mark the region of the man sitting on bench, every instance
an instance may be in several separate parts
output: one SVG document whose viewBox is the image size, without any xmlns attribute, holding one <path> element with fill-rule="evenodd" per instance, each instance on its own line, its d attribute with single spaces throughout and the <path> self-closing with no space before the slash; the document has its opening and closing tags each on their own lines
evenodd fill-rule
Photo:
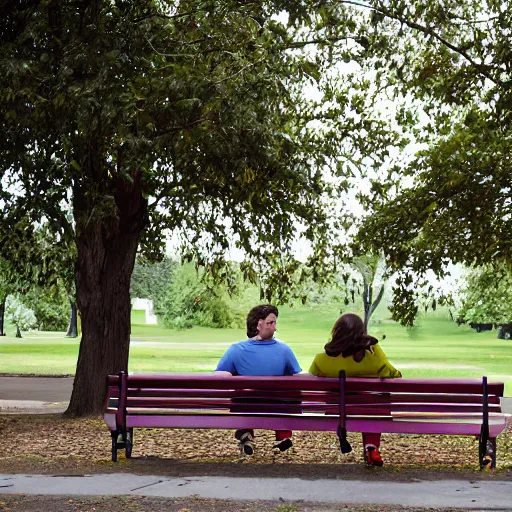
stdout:
<svg viewBox="0 0 512 512">
<path fill-rule="evenodd" d="M 279 376 L 294 375 L 301 372 L 301 368 L 292 350 L 284 343 L 274 337 L 277 326 L 278 309 L 272 305 L 268 304 L 253 307 L 248 314 L 246 322 L 248 339 L 234 344 L 230 346 L 219 362 L 215 371 L 227 371 L 233 375 L 254 376 Z M 235 436 L 238 441 L 241 453 L 248 455 L 254 455 L 254 431 L 250 429 L 240 429 L 235 432 Z M 276 431 L 276 443 L 273 447 L 282 452 L 292 447 L 292 431 Z"/>
</svg>

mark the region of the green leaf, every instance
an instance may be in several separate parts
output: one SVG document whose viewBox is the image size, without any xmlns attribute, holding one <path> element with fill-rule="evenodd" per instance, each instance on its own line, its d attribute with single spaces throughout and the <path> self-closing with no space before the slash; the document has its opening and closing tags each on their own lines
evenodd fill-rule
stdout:
<svg viewBox="0 0 512 512">
<path fill-rule="evenodd" d="M 73 158 L 70 163 L 71 167 L 76 171 L 81 171 L 81 167 L 79 163 L 75 160 Z"/>
</svg>

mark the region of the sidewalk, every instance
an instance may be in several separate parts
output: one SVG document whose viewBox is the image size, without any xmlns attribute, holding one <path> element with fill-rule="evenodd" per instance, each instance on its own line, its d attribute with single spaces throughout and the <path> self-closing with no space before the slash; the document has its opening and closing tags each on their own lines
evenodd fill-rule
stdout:
<svg viewBox="0 0 512 512">
<path fill-rule="evenodd" d="M 72 390 L 73 384 L 73 377 L 0 377 L 0 412 L 7 413 L 21 413 L 38 414 L 45 413 L 57 413 L 64 412 L 68 405 Z"/>
<path fill-rule="evenodd" d="M 0 493 L 9 494 L 19 493 L 37 495 L 65 495 L 69 496 L 98 495 L 106 496 L 121 495 L 179 498 L 198 496 L 202 498 L 238 500 L 277 500 L 291 502 L 299 501 L 344 504 L 399 505 L 413 507 L 459 508 L 485 511 L 500 510 L 512 510 L 512 486 L 510 481 L 468 481 L 458 480 L 399 482 L 374 482 L 347 480 L 340 481 L 326 480 L 307 480 L 295 478 L 282 479 L 209 477 L 167 478 L 159 476 L 144 476 L 129 474 L 97 474 L 77 477 L 38 475 L 0 475 Z"/>
</svg>

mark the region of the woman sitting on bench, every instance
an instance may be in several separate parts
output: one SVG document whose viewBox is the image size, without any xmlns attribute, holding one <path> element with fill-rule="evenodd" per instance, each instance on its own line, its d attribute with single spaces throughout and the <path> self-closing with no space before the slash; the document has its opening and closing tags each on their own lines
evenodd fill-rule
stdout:
<svg viewBox="0 0 512 512">
<path fill-rule="evenodd" d="M 345 370 L 347 377 L 366 377 L 397 378 L 402 376 L 401 372 L 395 369 L 389 362 L 379 344 L 377 339 L 366 334 L 363 322 L 360 317 L 354 314 L 343 314 L 333 326 L 331 340 L 324 346 L 325 352 L 316 355 L 308 373 L 322 377 L 338 377 L 340 371 Z M 379 452 L 381 433 L 362 433 L 365 461 L 369 466 L 382 466 L 383 462 Z"/>
</svg>

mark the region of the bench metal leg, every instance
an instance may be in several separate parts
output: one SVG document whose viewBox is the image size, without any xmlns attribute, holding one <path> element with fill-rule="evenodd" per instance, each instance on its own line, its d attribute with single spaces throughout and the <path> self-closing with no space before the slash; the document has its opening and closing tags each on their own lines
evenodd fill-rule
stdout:
<svg viewBox="0 0 512 512">
<path fill-rule="evenodd" d="M 127 431 L 119 430 L 111 431 L 112 443 L 112 461 L 117 463 L 117 454 L 118 450 L 125 449 L 125 454 L 127 459 L 130 459 L 132 455 L 133 439 L 133 427 Z"/>
<path fill-rule="evenodd" d="M 113 462 L 117 462 L 118 438 L 118 434 L 119 434 L 117 430 L 113 430 L 115 431 L 111 431 L 112 444 L 112 448 L 111 452 L 112 460 Z"/>
</svg>

